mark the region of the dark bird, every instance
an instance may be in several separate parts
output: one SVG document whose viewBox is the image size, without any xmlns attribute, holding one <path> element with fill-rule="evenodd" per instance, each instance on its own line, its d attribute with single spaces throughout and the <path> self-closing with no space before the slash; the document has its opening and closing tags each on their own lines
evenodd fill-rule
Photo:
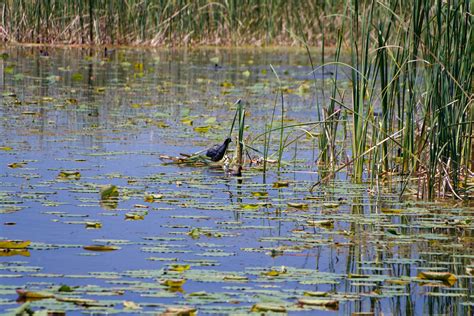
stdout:
<svg viewBox="0 0 474 316">
<path fill-rule="evenodd" d="M 49 53 L 46 51 L 41 49 L 39 50 L 40 56 L 45 57 L 49 56 Z"/>
<path fill-rule="evenodd" d="M 226 138 L 226 139 L 222 145 L 217 144 L 207 150 L 206 155 L 208 157 L 213 161 L 216 162 L 221 160 L 224 156 L 226 152 L 228 146 L 231 141 L 232 141 L 231 138 Z"/>
</svg>

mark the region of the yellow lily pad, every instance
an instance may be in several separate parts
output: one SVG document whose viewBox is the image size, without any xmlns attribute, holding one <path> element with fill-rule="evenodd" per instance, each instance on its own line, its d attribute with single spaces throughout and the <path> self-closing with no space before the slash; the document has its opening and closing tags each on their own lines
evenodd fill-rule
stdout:
<svg viewBox="0 0 474 316">
<path fill-rule="evenodd" d="M 16 162 L 8 164 L 8 167 L 13 169 L 17 168 L 21 168 L 25 166 L 28 163 L 24 162 Z"/>
<path fill-rule="evenodd" d="M 22 241 L 4 240 L 0 240 L 0 248 L 5 249 L 24 249 L 28 247 L 31 243 L 32 242 L 28 240 L 26 241 Z"/>
<path fill-rule="evenodd" d="M 178 264 L 174 264 L 170 266 L 170 270 L 172 271 L 179 272 L 183 272 L 190 269 L 190 265 L 188 264 L 184 265 Z"/>
<path fill-rule="evenodd" d="M 273 183 L 273 188 L 277 188 L 288 187 L 289 185 L 289 181 L 278 181 Z"/>
<path fill-rule="evenodd" d="M 230 83 L 232 82 L 225 81 L 221 83 L 221 87 L 227 88 L 231 88 L 234 87 L 234 84 Z"/>
<path fill-rule="evenodd" d="M 100 228 L 102 227 L 102 223 L 98 222 L 87 222 L 85 223 L 87 228 Z"/>
<path fill-rule="evenodd" d="M 194 127 L 194 131 L 200 133 L 207 133 L 211 128 L 212 127 L 208 125 L 206 126 L 202 126 Z"/>
<path fill-rule="evenodd" d="M 186 281 L 186 279 L 167 279 L 162 282 L 162 285 L 164 285 L 171 288 L 175 288 L 180 287 L 184 285 Z"/>
<path fill-rule="evenodd" d="M 70 179 L 79 180 L 81 177 L 81 173 L 78 171 L 73 171 L 63 170 L 65 171 L 61 171 L 58 175 L 58 178 L 63 179 Z"/>
<path fill-rule="evenodd" d="M 126 213 L 125 216 L 126 219 L 129 220 L 143 220 L 145 216 L 143 215 L 145 214 L 131 213 Z"/>
<path fill-rule="evenodd" d="M 161 200 L 163 197 L 163 195 L 159 194 L 147 194 L 149 195 L 145 195 L 144 200 L 146 202 L 150 202 L 148 203 L 154 202 L 158 200 Z"/>
<path fill-rule="evenodd" d="M 186 125 L 192 126 L 193 124 L 193 120 L 188 118 L 183 118 L 182 120 L 181 118 L 181 123 L 185 124 Z"/>
<path fill-rule="evenodd" d="M 452 286 L 456 283 L 457 279 L 455 275 L 451 273 L 447 272 L 435 272 L 427 271 L 425 272 L 420 272 L 417 276 L 417 278 L 421 279 L 432 280 L 437 280 L 442 281 Z"/>
<path fill-rule="evenodd" d="M 271 277 L 278 276 L 282 273 L 280 271 L 274 270 L 269 270 L 271 271 L 264 272 L 261 274 Z"/>
<path fill-rule="evenodd" d="M 40 291 L 36 292 L 34 291 L 30 291 L 22 289 L 17 289 L 16 291 L 20 298 L 23 299 L 31 299 L 33 300 L 38 299 L 42 299 L 53 298 L 54 296 L 54 294 L 48 292 Z"/>
<path fill-rule="evenodd" d="M 387 214 L 399 214 L 403 212 L 403 210 L 399 209 L 382 208 L 381 211 L 382 213 Z"/>
<path fill-rule="evenodd" d="M 249 210 L 253 209 L 257 209 L 261 207 L 261 205 L 256 203 L 251 203 L 247 204 L 241 204 L 241 208 L 244 209 Z"/>
</svg>

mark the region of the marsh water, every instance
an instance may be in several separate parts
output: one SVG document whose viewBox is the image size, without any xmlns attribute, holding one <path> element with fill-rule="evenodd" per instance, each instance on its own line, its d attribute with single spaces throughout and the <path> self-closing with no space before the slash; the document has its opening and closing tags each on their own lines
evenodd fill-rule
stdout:
<svg viewBox="0 0 474 316">
<path fill-rule="evenodd" d="M 247 112 L 245 136 L 251 147 L 263 152 L 263 139 L 256 138 L 270 121 L 280 86 L 269 65 L 279 74 L 285 93 L 285 125 L 318 120 L 314 103 L 325 100 L 324 85 L 333 69 L 316 72 L 316 94 L 306 52 L 295 50 L 232 50 L 228 49 L 162 50 L 119 49 L 104 56 L 103 50 L 50 48 L 46 57 L 35 47 L 3 47 L 0 63 L 0 239 L 32 241 L 26 249 L 0 252 L 0 312 L 12 313 L 28 300 L 30 310 L 64 311 L 69 314 L 160 313 L 174 306 L 195 307 L 199 314 L 241 314 L 275 312 L 304 315 L 367 313 L 393 315 L 473 315 L 472 270 L 474 266 L 473 205 L 449 202 L 423 202 L 409 197 L 399 200 L 398 186 L 380 187 L 375 194 L 367 184 L 352 184 L 343 171 L 332 182 L 317 187 L 312 194 L 307 189 L 320 178 L 317 167 L 317 129 L 286 129 L 287 147 L 281 172 L 277 174 L 275 165 L 270 165 L 264 178 L 260 164 L 245 165 L 242 177 L 231 176 L 219 167 L 167 164 L 159 157 L 195 153 L 227 138 L 238 98 L 243 100 Z M 119 191 L 118 204 L 101 204 L 99 190 L 113 184 Z M 418 278 L 420 272 L 450 272 L 455 278 L 448 281 Z M 50 293 L 41 299 L 33 300 L 18 296 L 18 287 L 32 293 Z M 278 149 L 279 132 L 273 134 L 269 152 L 274 155 Z M 113 251 L 96 251 L 91 245 L 112 246 Z M 350 82 L 341 75 L 340 89 L 349 88 Z M 258 152 L 249 150 L 249 157 L 259 156 Z M 236 143 L 234 133 L 230 156 Z"/>
</svg>

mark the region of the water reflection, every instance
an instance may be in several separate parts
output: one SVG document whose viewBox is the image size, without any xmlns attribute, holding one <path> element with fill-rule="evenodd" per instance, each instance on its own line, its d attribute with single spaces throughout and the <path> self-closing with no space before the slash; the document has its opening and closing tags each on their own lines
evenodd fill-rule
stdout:
<svg viewBox="0 0 474 316">
<path fill-rule="evenodd" d="M 312 315 L 316 310 L 295 304 L 307 292 L 320 292 L 339 301 L 339 314 L 370 312 L 375 314 L 412 315 L 441 313 L 467 315 L 471 314 L 472 278 L 466 271 L 472 268 L 472 212 L 465 206 L 399 202 L 396 195 L 388 194 L 380 199 L 371 196 L 364 185 L 349 184 L 344 173 L 336 174 L 333 181 L 319 187 L 313 196 L 308 193 L 308 186 L 322 176 L 314 173 L 317 152 L 314 139 L 297 138 L 284 157 L 289 162 L 278 176 L 271 170 L 263 182 L 261 169 L 247 169 L 242 177 L 228 177 L 219 169 L 166 166 L 159 161 L 159 154 L 193 153 L 223 138 L 228 132 L 235 100 L 245 97 L 249 111 L 247 135 L 259 135 L 269 122 L 277 86 L 272 75 L 263 71 L 273 64 L 291 91 L 310 78 L 306 52 L 222 50 L 119 50 L 105 58 L 102 50 L 49 48 L 49 57 L 39 56 L 37 48 L 8 48 L 9 59 L 0 60 L 0 81 L 2 88 L 0 103 L 0 146 L 10 146 L 12 150 L 1 150 L 0 210 L 3 222 L 13 222 L 17 225 L 2 225 L 0 236 L 7 239 L 31 240 L 35 243 L 32 249 L 1 253 L 1 269 L 8 287 L 0 296 L 3 310 L 16 307 L 14 287 L 52 291 L 60 282 L 85 288 L 78 296 L 102 299 L 128 300 L 143 304 L 145 311 L 159 311 L 163 304 L 188 302 L 210 312 L 246 313 L 254 303 L 271 299 L 284 304 L 289 311 Z M 315 120 L 312 94 L 288 93 L 287 100 L 287 120 L 302 121 Z M 163 281 L 178 278 L 168 270 L 168 262 L 188 263 L 192 267 L 181 275 L 188 280 L 177 292 L 160 287 Z M 423 283 L 414 276 L 425 270 L 448 271 L 459 277 L 452 288 L 434 280 Z M 120 191 L 120 201 L 104 206 L 98 197 L 100 186 L 116 184 Z M 84 254 L 82 246 L 96 243 L 119 245 L 121 249 L 112 253 Z M 226 293 L 212 304 L 195 298 L 203 295 L 202 290 L 215 295 Z M 57 179 L 62 169 L 80 172 L 78 179 Z M 129 212 L 144 214 L 143 221 L 124 220 Z M 152 202 L 144 201 L 144 194 L 160 194 L 162 198 Z M 198 133 L 193 128 L 210 124 L 212 132 Z M 101 229 L 86 230 L 88 221 L 101 223 Z M 6 168 L 12 162 L 27 162 L 22 168 Z M 288 187 L 272 187 L 276 180 L 288 181 Z M 189 237 L 194 228 L 203 233 L 195 238 Z M 209 60 L 219 55 L 219 68 Z M 124 311 L 119 303 L 114 303 L 116 311 Z M 118 287 L 123 295 L 114 296 Z M 268 276 L 269 270 L 280 275 Z M 193 124 L 183 124 L 183 117 Z M 254 145 L 262 149 L 263 141 Z M 274 141 L 270 153 L 278 146 Z M 186 294 L 199 292 L 193 297 Z"/>
</svg>

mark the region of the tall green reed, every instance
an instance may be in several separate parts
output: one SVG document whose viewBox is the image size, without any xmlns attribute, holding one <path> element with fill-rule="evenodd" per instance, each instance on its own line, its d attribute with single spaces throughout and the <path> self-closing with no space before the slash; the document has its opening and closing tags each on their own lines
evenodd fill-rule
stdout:
<svg viewBox="0 0 474 316">
<path fill-rule="evenodd" d="M 331 115 L 337 112 L 337 104 L 344 113 L 349 114 L 351 130 L 347 135 L 351 144 L 351 156 L 348 162 L 342 162 L 330 175 L 351 165 L 353 181 L 361 182 L 368 176 L 377 183 L 390 181 L 392 175 L 404 177 L 403 189 L 414 178 L 426 184 L 418 194 L 429 198 L 448 193 L 461 199 L 465 195 L 472 151 L 472 96 L 469 92 L 472 84 L 472 17 L 469 1 L 446 2 L 414 1 L 412 11 L 404 10 L 409 1 L 392 0 L 383 3 L 375 1 L 361 3 L 357 1 L 347 2 L 350 31 L 341 28 L 334 64 L 348 66 L 350 74 L 352 102 L 345 101 L 337 79 L 333 80 L 329 100 L 317 101 L 316 115 L 322 123 L 319 142 L 320 160 L 326 165 L 337 165 L 336 137 L 339 119 L 327 120 Z M 283 141 L 283 129 L 290 128 L 281 123 L 278 155 L 280 164 L 283 151 L 292 141 Z M 313 72 L 325 65 L 322 57 L 320 67 L 315 68 L 308 46 L 303 34 L 303 40 Z M 340 52 L 349 47 L 350 64 L 340 63 Z M 270 133 L 274 130 L 271 126 L 266 128 L 265 149 L 269 147 Z M 271 124 L 275 114 L 274 107 Z M 450 35 L 454 31 L 457 36 Z"/>
<path fill-rule="evenodd" d="M 349 15 L 351 22 L 348 38 L 338 44 L 338 50 L 343 45 L 349 45 L 351 91 L 353 96 L 350 105 L 342 98 L 337 101 L 334 92 L 329 100 L 337 103 L 349 113 L 351 130 L 350 137 L 352 159 L 342 167 L 352 166 L 352 179 L 360 183 L 368 174 L 374 179 L 386 178 L 390 175 L 403 175 L 406 184 L 415 177 L 426 184 L 418 194 L 430 198 L 445 194 L 461 198 L 466 196 L 469 162 L 472 155 L 472 133 L 473 113 L 471 88 L 473 68 L 472 64 L 472 15 L 469 1 L 437 2 L 415 0 L 411 11 L 403 10 L 409 2 L 401 0 L 394 0 L 383 3 L 374 1 L 363 3 L 356 1 L 351 2 Z M 329 125 L 325 125 L 319 145 L 322 153 L 327 150 Z M 338 84 L 334 80 L 333 89 Z"/>
</svg>

